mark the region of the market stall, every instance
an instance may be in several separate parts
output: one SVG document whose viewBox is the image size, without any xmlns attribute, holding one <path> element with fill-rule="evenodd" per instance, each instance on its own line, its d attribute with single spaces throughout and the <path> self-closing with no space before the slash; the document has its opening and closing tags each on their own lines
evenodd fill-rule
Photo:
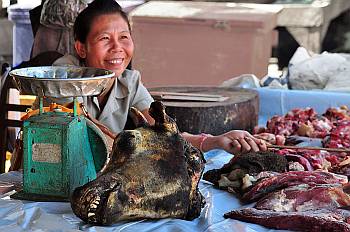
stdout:
<svg viewBox="0 0 350 232">
<path fill-rule="evenodd" d="M 0 180 L 2 192 L 0 203 L 0 226 L 1 230 L 25 230 L 68 231 L 145 231 L 245 231 L 249 232 L 256 231 L 275 231 L 258 225 L 231 219 L 225 219 L 223 215 L 232 210 L 239 209 L 243 207 L 251 207 L 253 204 L 244 204 L 234 195 L 226 191 L 217 189 L 210 183 L 202 179 L 199 184 L 199 188 L 205 199 L 206 203 L 199 217 L 191 221 L 177 219 L 145 220 L 130 221 L 118 223 L 105 227 L 88 225 L 80 220 L 72 211 L 70 203 L 64 202 L 38 202 L 15 200 L 9 197 L 22 184 L 22 174 L 19 172 L 11 172 L 0 175 Z M 343 93 L 322 92 L 310 91 L 292 91 L 280 90 L 258 89 L 261 101 L 260 108 L 260 125 L 265 125 L 267 119 L 274 115 L 283 115 L 292 109 L 298 107 L 312 107 L 321 114 L 325 109 L 332 106 L 335 107 L 347 104 L 350 100 L 350 95 Z M 214 150 L 204 154 L 207 161 L 205 168 L 205 172 L 212 169 L 220 168 L 234 156 L 221 150 Z"/>
<path fill-rule="evenodd" d="M 111 96 L 113 102 L 123 90 L 105 89 L 120 86 L 120 82 L 133 77 L 125 67 L 111 71 L 108 67 L 123 63 L 126 58 L 114 57 L 105 68 L 62 66 L 33 67 L 14 70 L 10 73 L 22 94 L 37 95 L 38 109 L 29 110 L 22 118 L 22 154 L 23 170 L 0 174 L 0 230 L 5 231 L 241 231 L 245 232 L 276 231 L 268 228 L 310 231 L 350 231 L 350 210 L 350 198 L 345 187 L 350 176 L 350 135 L 350 109 L 344 106 L 350 102 L 349 94 L 329 91 L 273 89 L 260 88 L 253 90 L 226 88 L 201 88 L 171 89 L 167 94 L 157 89 L 163 103 L 150 98 L 145 107 L 138 107 L 130 102 L 118 106 L 127 105 L 120 130 L 111 130 L 88 111 L 85 99 L 116 92 L 117 97 Z M 229 129 L 249 129 L 254 136 L 240 130 L 241 137 L 230 137 L 231 133 L 206 131 L 218 126 L 208 120 L 223 121 L 228 124 L 237 120 L 233 116 L 243 117 L 238 126 Z M 181 112 L 185 119 L 170 116 L 165 110 L 165 97 L 182 98 L 177 109 L 186 104 L 191 107 Z M 190 131 L 197 140 L 190 140 L 177 121 L 190 118 L 190 124 L 203 123 L 195 126 L 210 134 Z M 72 98 L 71 107 L 53 102 L 48 106 L 44 106 L 44 100 L 59 100 L 63 98 Z M 199 150 L 206 151 L 218 147 L 233 151 L 234 155 L 227 153 L 223 150 L 212 150 L 204 154 Z M 220 109 L 204 119 L 198 117 L 216 108 Z M 113 113 L 107 106 L 104 112 L 118 114 L 121 108 L 117 108 Z M 269 151 L 262 152 L 264 145 L 260 140 L 266 140 Z M 221 22 L 215 25 L 224 31 L 227 25 Z M 134 82 L 143 87 L 138 75 Z M 195 106 L 200 106 L 200 113 L 194 111 Z M 238 108 L 248 108 L 243 112 L 238 112 Z M 248 120 L 250 124 L 244 127 L 243 122 Z M 211 134 L 225 134 L 214 138 Z M 121 25 L 128 26 L 125 21 L 120 21 Z M 126 73 L 130 74 L 130 78 L 123 78 Z M 215 101 L 212 105 L 202 103 L 206 102 Z M 128 85 L 124 92 L 131 92 Z M 258 120 L 259 115 L 259 127 L 254 127 Z M 111 85 L 111 78 L 117 84 Z M 192 110 L 192 116 L 185 111 Z M 245 153 L 239 156 L 239 150 Z M 204 148 L 204 141 L 209 141 Z M 298 82 L 306 82 L 305 78 Z"/>
</svg>

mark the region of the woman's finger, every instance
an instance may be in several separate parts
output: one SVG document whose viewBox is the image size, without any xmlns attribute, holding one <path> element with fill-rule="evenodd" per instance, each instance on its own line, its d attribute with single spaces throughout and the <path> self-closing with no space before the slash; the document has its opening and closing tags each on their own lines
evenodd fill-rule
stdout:
<svg viewBox="0 0 350 232">
<path fill-rule="evenodd" d="M 266 141 L 265 141 L 261 139 L 259 139 L 251 135 L 247 137 L 251 138 L 258 146 L 260 151 L 265 151 L 267 150 L 267 146 Z"/>
<path fill-rule="evenodd" d="M 257 152 L 260 150 L 258 145 L 257 144 L 252 138 L 248 137 L 245 138 L 245 139 L 250 146 L 252 151 Z"/>
<path fill-rule="evenodd" d="M 243 137 L 242 139 L 240 139 L 238 140 L 241 145 L 242 149 L 241 147 L 241 152 L 244 153 L 248 152 L 252 149 L 251 147 Z"/>
<path fill-rule="evenodd" d="M 267 145 L 265 141 L 264 140 L 260 140 L 258 144 L 259 147 L 261 151 L 267 151 Z"/>
<path fill-rule="evenodd" d="M 231 144 L 232 146 L 233 147 L 229 150 L 232 150 L 232 153 L 235 154 L 240 154 L 241 152 L 242 147 L 240 143 L 236 140 L 232 140 Z"/>
</svg>

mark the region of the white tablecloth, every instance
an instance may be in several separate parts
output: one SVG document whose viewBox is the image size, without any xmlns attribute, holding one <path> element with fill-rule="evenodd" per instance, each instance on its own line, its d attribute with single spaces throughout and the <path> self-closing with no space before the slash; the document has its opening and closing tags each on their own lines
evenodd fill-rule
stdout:
<svg viewBox="0 0 350 232">
<path fill-rule="evenodd" d="M 8 232 L 17 231 L 51 231 L 49 232 L 67 231 L 71 232 L 76 231 L 88 231 L 92 232 L 103 231 L 121 231 L 125 232 L 156 231 L 183 232 L 200 231 L 213 231 L 217 232 L 224 231 L 247 232 L 253 232 L 257 231 L 262 232 L 273 231 L 258 225 L 245 223 L 235 220 L 223 218 L 223 214 L 233 209 L 241 207 L 239 200 L 231 194 L 227 192 L 213 188 L 214 187 L 202 180 L 199 185 L 200 189 L 206 200 L 206 204 L 201 213 L 200 217 L 192 221 L 188 221 L 176 219 L 147 220 L 119 223 L 112 226 L 104 227 L 87 225 L 74 215 L 70 207 L 70 203 L 54 202 L 34 202 L 15 200 L 3 195 L 0 200 L 0 231 Z M 218 150 L 214 150 L 205 154 L 207 159 L 206 170 L 220 167 L 229 160 L 232 156 L 224 151 Z M 0 175 L 0 181 L 5 182 L 12 178 L 18 180 L 19 175 L 14 173 Z"/>
</svg>

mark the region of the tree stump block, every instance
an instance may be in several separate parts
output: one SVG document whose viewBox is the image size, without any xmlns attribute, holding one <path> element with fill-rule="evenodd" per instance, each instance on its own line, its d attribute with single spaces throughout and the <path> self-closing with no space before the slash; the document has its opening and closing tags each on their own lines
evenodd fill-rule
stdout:
<svg viewBox="0 0 350 232">
<path fill-rule="evenodd" d="M 205 101 L 161 100 L 166 107 L 166 111 L 169 116 L 176 120 L 178 126 L 180 131 L 194 134 L 203 133 L 208 133 L 216 135 L 235 129 L 247 130 L 247 131 L 251 132 L 258 122 L 259 104 L 258 91 L 240 88 L 203 87 L 191 86 L 179 87 L 161 87 L 149 88 L 150 92 L 172 92 L 184 93 L 207 94 L 220 95 L 228 98 L 224 101 L 212 102 Z"/>
</svg>

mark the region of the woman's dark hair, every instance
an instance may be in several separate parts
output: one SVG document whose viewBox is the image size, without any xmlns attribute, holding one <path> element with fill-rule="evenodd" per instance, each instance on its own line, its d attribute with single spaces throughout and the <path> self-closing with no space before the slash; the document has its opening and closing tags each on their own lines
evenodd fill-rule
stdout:
<svg viewBox="0 0 350 232">
<path fill-rule="evenodd" d="M 89 4 L 77 17 L 75 21 L 73 29 L 74 31 L 74 39 L 79 41 L 85 44 L 87 36 L 90 31 L 91 25 L 95 18 L 102 15 L 109 14 L 120 14 L 123 19 L 127 22 L 129 30 L 131 31 L 130 23 L 126 14 L 122 9 L 122 7 L 114 0 L 95 0 Z"/>
</svg>

